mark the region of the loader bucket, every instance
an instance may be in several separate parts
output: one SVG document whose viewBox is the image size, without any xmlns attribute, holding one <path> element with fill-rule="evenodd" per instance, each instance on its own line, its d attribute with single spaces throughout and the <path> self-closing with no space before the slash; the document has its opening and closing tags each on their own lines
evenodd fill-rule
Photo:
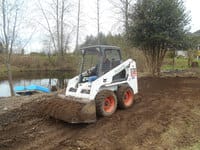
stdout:
<svg viewBox="0 0 200 150">
<path fill-rule="evenodd" d="M 74 123 L 91 123 L 96 121 L 96 109 L 95 102 L 94 100 L 90 101 L 79 99 L 72 97 L 67 97 L 63 95 L 59 95 L 52 98 L 42 101 L 40 105 L 40 111 L 45 114 L 52 117 L 57 119 L 62 120 L 65 122 Z"/>
</svg>

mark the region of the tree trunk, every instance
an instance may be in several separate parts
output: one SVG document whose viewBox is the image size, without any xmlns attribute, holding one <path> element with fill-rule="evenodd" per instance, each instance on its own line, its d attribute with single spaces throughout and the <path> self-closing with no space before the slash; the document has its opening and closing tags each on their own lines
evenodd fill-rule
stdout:
<svg viewBox="0 0 200 150">
<path fill-rule="evenodd" d="M 60 30 L 59 26 L 60 28 L 59 17 L 59 1 L 57 0 L 56 3 L 56 24 L 57 32 L 56 30 L 57 34 L 57 48 L 60 56 L 61 55 L 62 55 L 60 44 Z"/>
<path fill-rule="evenodd" d="M 98 46 L 101 42 L 100 39 L 100 24 L 99 11 L 99 0 L 97 0 L 97 36 L 98 40 L 97 38 L 98 42 Z"/>
<path fill-rule="evenodd" d="M 175 48 L 173 51 L 173 71 L 175 68 Z"/>
<path fill-rule="evenodd" d="M 61 16 L 61 22 L 60 20 L 61 24 L 60 38 L 60 43 L 61 55 L 64 56 L 64 52 L 65 54 L 64 49 L 64 13 L 65 5 L 64 0 L 62 2 Z"/>
<path fill-rule="evenodd" d="M 129 11 L 128 13 L 129 5 L 129 1 L 127 0 L 125 2 L 125 15 L 124 13 L 125 17 L 125 30 L 126 34 L 125 32 L 126 36 L 127 39 L 128 36 L 128 32 L 129 26 L 128 22 L 129 14 L 128 15 Z"/>
<path fill-rule="evenodd" d="M 61 89 L 63 89 L 65 86 L 64 79 L 61 79 L 61 78 L 57 80 L 57 87 Z"/>
<path fill-rule="evenodd" d="M 161 64 L 158 64 L 157 67 L 157 76 L 160 77 L 161 71 Z"/>
<path fill-rule="evenodd" d="M 8 82 L 9 80 L 10 92 L 11 92 L 11 96 L 15 96 L 15 93 L 13 87 L 12 74 L 11 70 L 10 65 L 9 63 L 6 63 L 7 70 L 8 74 L 8 80 L 9 78 Z"/>
<path fill-rule="evenodd" d="M 78 51 L 79 43 L 79 33 L 80 19 L 80 0 L 78 2 L 78 10 L 77 23 L 77 31 L 76 35 L 77 33 L 76 38 L 76 46 L 75 51 Z"/>
</svg>

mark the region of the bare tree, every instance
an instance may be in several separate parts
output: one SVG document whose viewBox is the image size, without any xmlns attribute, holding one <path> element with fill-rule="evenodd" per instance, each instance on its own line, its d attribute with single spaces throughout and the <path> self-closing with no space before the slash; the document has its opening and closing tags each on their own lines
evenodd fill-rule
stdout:
<svg viewBox="0 0 200 150">
<path fill-rule="evenodd" d="M 113 5 L 115 9 L 114 10 L 121 16 L 120 19 L 117 20 L 123 23 L 123 24 L 126 36 L 128 36 L 129 22 L 129 14 L 130 8 L 132 5 L 134 1 L 135 0 L 109 0 L 112 5 Z"/>
<path fill-rule="evenodd" d="M 72 32 L 72 24 L 69 23 L 69 20 L 67 20 L 67 17 L 69 17 L 71 4 L 70 4 L 69 0 L 51 0 L 51 2 L 49 3 L 45 3 L 46 7 L 45 8 L 50 8 L 48 9 L 44 9 L 43 5 L 42 4 L 39 0 L 39 8 L 45 21 L 45 23 L 40 23 L 48 32 L 50 36 L 50 41 L 52 41 L 52 45 L 53 49 L 59 53 L 61 57 L 62 56 L 63 56 L 66 51 L 67 51 L 69 42 L 70 36 Z"/>
<path fill-rule="evenodd" d="M 100 44 L 100 24 L 99 11 L 100 7 L 99 9 L 99 1 L 101 0 L 97 0 L 97 32 L 98 44 Z"/>
<path fill-rule="evenodd" d="M 77 29 L 76 42 L 76 46 L 75 50 L 78 50 L 79 42 L 79 36 L 80 22 L 80 4 L 81 6 L 80 0 L 78 2 L 78 9 L 77 22 Z"/>
<path fill-rule="evenodd" d="M 1 31 L 0 38 L 4 51 L 4 60 L 6 67 L 7 70 L 9 83 L 11 94 L 13 96 L 15 95 L 13 87 L 12 77 L 11 66 L 11 58 L 15 44 L 18 34 L 18 29 L 20 25 L 19 22 L 19 17 L 20 9 L 22 6 L 22 1 L 18 0 L 11 1 L 7 0 L 1 0 L 1 23 L 0 28 Z"/>
</svg>

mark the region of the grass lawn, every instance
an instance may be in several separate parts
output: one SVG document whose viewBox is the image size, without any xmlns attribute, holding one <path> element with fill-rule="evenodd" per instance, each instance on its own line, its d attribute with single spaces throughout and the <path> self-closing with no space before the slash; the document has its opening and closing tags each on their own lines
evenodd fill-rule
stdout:
<svg viewBox="0 0 200 150">
<path fill-rule="evenodd" d="M 173 70 L 182 70 L 190 68 L 188 66 L 188 59 L 186 58 L 175 58 L 175 63 L 173 68 L 173 59 L 171 58 L 165 58 L 163 64 L 161 68 L 161 70 L 166 71 L 175 69 Z M 192 61 L 196 61 L 198 62 L 199 66 L 200 64 L 200 60 L 198 60 L 198 61 L 195 59 Z"/>
</svg>

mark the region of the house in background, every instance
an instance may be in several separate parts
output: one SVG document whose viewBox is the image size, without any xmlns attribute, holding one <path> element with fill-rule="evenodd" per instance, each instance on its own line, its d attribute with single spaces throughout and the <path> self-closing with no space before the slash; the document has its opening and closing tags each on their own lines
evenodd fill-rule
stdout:
<svg viewBox="0 0 200 150">
<path fill-rule="evenodd" d="M 181 57 L 188 58 L 189 56 L 189 52 L 186 50 L 176 50 L 175 55 L 176 53 L 176 57 Z M 197 58 L 197 60 L 200 60 L 200 45 L 199 43 L 196 49 L 193 53 L 193 57 Z"/>
<path fill-rule="evenodd" d="M 200 60 L 200 43 L 197 47 L 197 60 Z"/>
<path fill-rule="evenodd" d="M 179 56 L 186 58 L 188 57 L 188 51 L 182 50 L 176 50 L 176 57 L 181 57 Z"/>
</svg>

